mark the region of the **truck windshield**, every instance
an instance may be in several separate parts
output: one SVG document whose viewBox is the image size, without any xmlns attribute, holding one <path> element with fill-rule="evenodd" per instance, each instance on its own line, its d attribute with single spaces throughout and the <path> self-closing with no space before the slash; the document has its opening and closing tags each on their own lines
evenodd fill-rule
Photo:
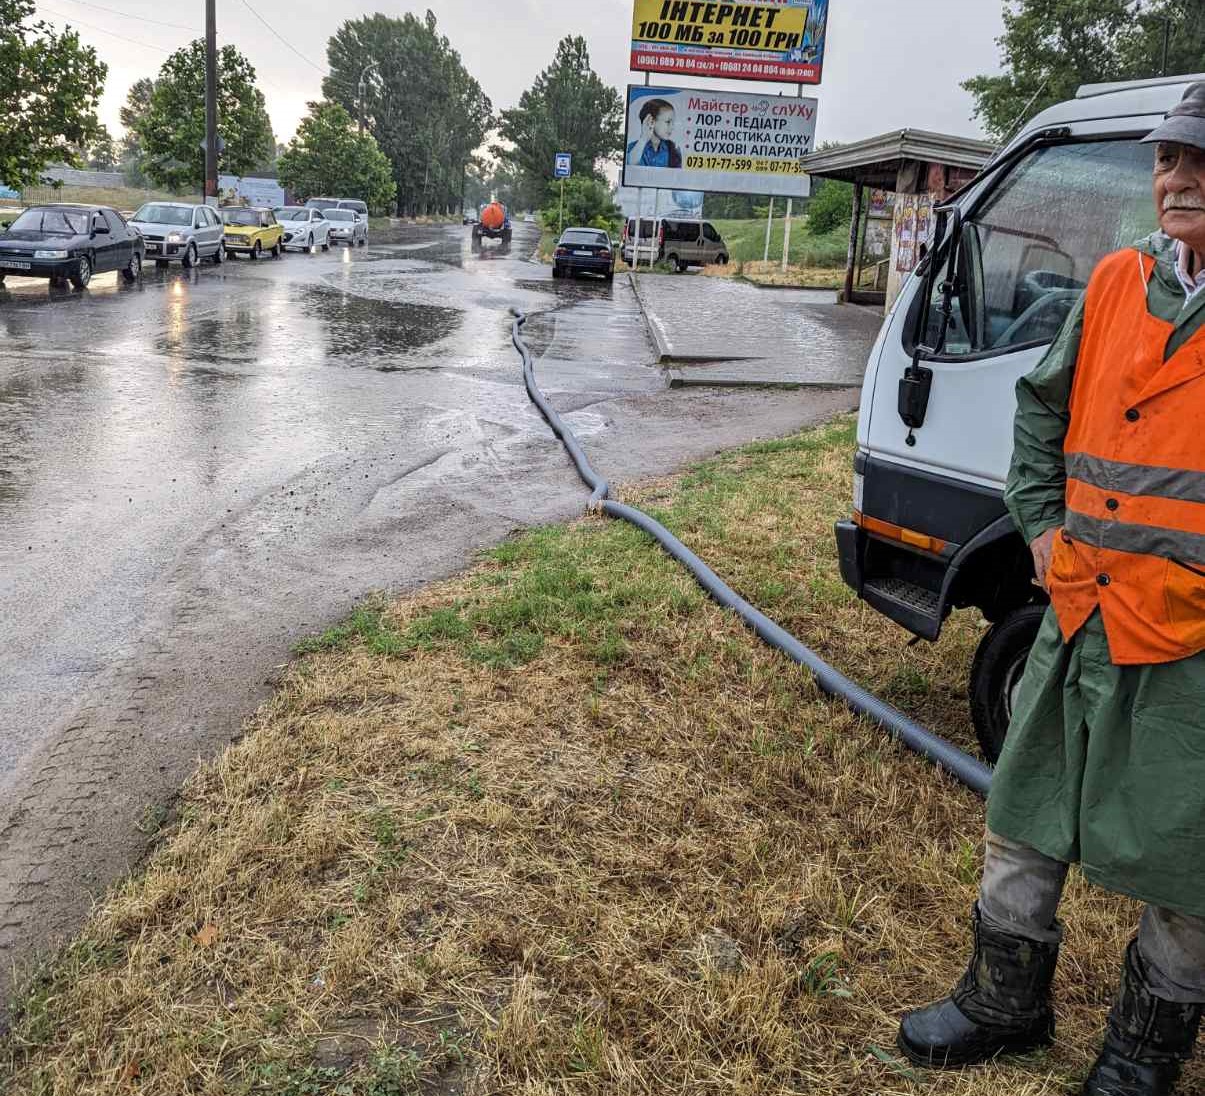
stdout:
<svg viewBox="0 0 1205 1096">
<path fill-rule="evenodd" d="M 1153 147 L 1132 141 L 1099 141 L 1040 147 L 1009 171 L 964 228 L 957 264 L 953 325 L 947 334 L 945 355 L 958 356 L 996 352 L 1052 341 L 1083 292 L 1094 267 L 1105 254 L 1136 242 L 1158 228 L 1152 195 Z M 934 300 L 926 342 L 933 346 L 939 321 Z"/>
</svg>

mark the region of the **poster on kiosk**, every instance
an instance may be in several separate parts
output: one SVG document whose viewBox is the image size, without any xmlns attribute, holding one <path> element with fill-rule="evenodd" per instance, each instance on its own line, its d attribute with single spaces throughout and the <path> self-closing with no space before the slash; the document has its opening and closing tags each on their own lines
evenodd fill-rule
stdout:
<svg viewBox="0 0 1205 1096">
<path fill-rule="evenodd" d="M 817 99 L 678 88 L 628 87 L 626 129 L 622 182 L 627 187 L 805 198 L 810 194 L 809 177 L 802 171 L 801 158 L 814 150 Z"/>
<path fill-rule="evenodd" d="M 633 71 L 812 85 L 821 83 L 825 46 L 829 0 L 736 0 L 727 3 L 708 0 L 634 0 L 630 67 Z"/>
</svg>

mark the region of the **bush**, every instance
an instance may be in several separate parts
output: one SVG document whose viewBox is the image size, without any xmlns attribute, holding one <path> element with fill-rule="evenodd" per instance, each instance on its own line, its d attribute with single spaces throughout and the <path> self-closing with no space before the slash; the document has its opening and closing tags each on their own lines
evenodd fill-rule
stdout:
<svg viewBox="0 0 1205 1096">
<path fill-rule="evenodd" d="M 590 226 L 616 235 L 623 213 L 613 200 L 608 185 L 589 177 L 573 177 L 564 182 L 564 210 L 565 226 Z M 559 223 L 561 194 L 560 182 L 549 184 L 540 214 L 542 224 L 555 231 Z"/>
<path fill-rule="evenodd" d="M 853 207 L 853 185 L 835 180 L 823 180 L 816 189 L 807 210 L 809 234 L 817 236 L 825 235 L 842 226 L 848 227 L 852 219 Z"/>
</svg>

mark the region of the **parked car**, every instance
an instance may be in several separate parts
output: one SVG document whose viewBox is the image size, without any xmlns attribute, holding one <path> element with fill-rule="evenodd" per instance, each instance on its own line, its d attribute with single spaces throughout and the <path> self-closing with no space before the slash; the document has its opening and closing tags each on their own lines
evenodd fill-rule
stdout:
<svg viewBox="0 0 1205 1096">
<path fill-rule="evenodd" d="M 710 222 L 666 218 L 661 222 L 660 243 L 661 252 L 668 263 L 677 266 L 679 272 L 685 272 L 691 266 L 714 264 L 725 265 L 728 261 L 729 251 L 721 235 Z"/>
<path fill-rule="evenodd" d="M 323 211 L 340 207 L 340 200 L 335 198 L 321 197 L 315 197 L 307 200 L 305 204 L 305 208 Z"/>
<path fill-rule="evenodd" d="M 349 210 L 357 214 L 364 220 L 366 224 L 369 216 L 369 211 L 366 203 L 360 200 L 346 199 L 339 199 L 337 209 Z"/>
<path fill-rule="evenodd" d="M 273 258 L 279 258 L 283 250 L 284 233 L 272 210 L 266 208 L 246 207 L 229 207 L 222 210 L 224 225 L 224 244 L 227 255 L 245 253 L 253 260 L 259 258 L 264 251 L 270 252 Z"/>
<path fill-rule="evenodd" d="M 310 207 L 294 207 L 282 208 L 277 215 L 284 229 L 284 247 L 309 251 L 319 245 L 323 251 L 329 250 L 332 223 L 327 218 L 323 211 Z"/>
<path fill-rule="evenodd" d="M 225 258 L 223 221 L 217 212 L 206 205 L 172 202 L 147 202 L 133 216 L 129 224 L 143 236 L 147 257 L 162 263 L 177 259 L 187 270 L 203 259 L 208 259 L 219 265 Z"/>
<path fill-rule="evenodd" d="M 136 282 L 141 275 L 146 246 L 138 232 L 132 229 L 116 211 L 106 207 L 53 204 L 26 208 L 0 235 L 0 284 L 9 275 L 24 277 L 46 277 L 54 287 L 68 283 L 80 290 L 86 288 L 96 272 L 119 271 L 126 282 Z"/>
<path fill-rule="evenodd" d="M 589 273 L 603 276 L 608 281 L 613 281 L 615 260 L 611 239 L 605 231 L 582 227 L 576 227 L 565 230 L 560 239 L 554 257 L 553 278 L 572 277 L 579 273 Z"/>
<path fill-rule="evenodd" d="M 366 245 L 368 238 L 368 227 L 366 218 L 351 210 L 339 208 L 325 211 L 324 216 L 329 223 L 330 243 L 346 243 L 352 247 Z"/>
</svg>

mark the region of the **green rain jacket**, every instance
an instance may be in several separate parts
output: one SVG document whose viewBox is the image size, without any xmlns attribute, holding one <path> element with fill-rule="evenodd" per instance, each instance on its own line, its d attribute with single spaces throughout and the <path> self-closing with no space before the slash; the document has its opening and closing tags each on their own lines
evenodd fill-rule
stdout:
<svg viewBox="0 0 1205 1096">
<path fill-rule="evenodd" d="M 1205 653 L 1157 666 L 1114 666 L 1099 612 L 1065 645 L 1052 610 L 1035 641 L 989 801 L 988 824 L 992 830 L 1065 862 L 1079 862 L 1086 877 L 1110 890 L 1192 915 L 1205 916 L 1205 727 Z M 1014 454 L 1005 494 L 1006 503 L 1026 543 L 1064 523 L 1066 478 L 1063 445 L 1069 423 L 1069 401 L 1082 332 L 1084 309 L 1082 300 L 1037 368 L 1018 383 Z M 1167 359 L 1205 324 L 1205 292 L 1188 303 L 1175 270 L 1175 243 L 1159 232 L 1136 246 L 1158 260 L 1148 293 L 1148 312 L 1175 325 L 1164 355 Z"/>
</svg>

